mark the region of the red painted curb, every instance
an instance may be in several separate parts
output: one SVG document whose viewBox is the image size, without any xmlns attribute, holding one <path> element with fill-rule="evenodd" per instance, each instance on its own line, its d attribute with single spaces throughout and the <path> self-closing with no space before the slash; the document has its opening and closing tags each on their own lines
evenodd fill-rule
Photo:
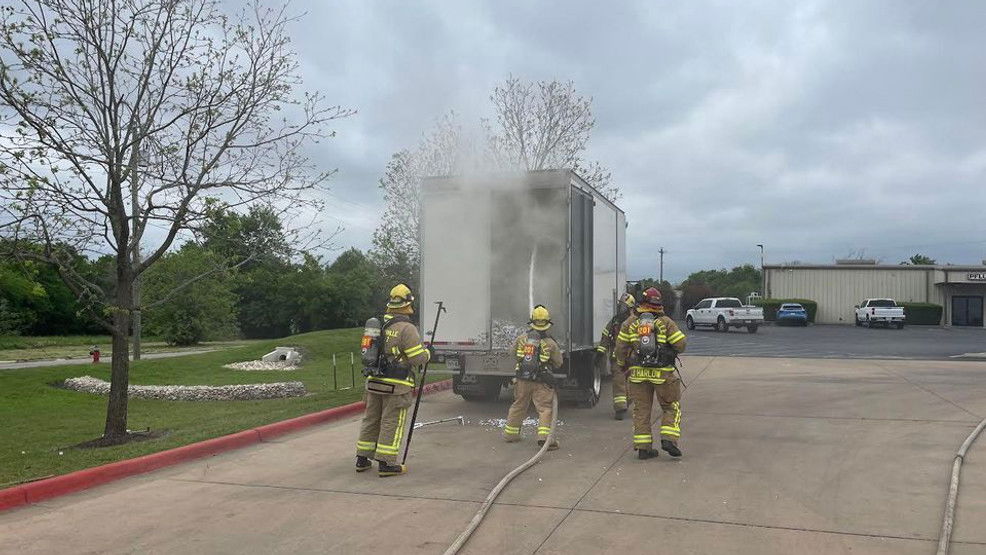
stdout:
<svg viewBox="0 0 986 555">
<path fill-rule="evenodd" d="M 227 435 L 131 459 L 124 460 L 0 490 L 0 511 L 80 491 L 116 480 L 254 444 L 312 426 L 342 419 L 362 411 L 366 405 L 360 401 L 349 404 Z M 452 389 L 451 379 L 424 385 L 424 394 Z"/>
</svg>

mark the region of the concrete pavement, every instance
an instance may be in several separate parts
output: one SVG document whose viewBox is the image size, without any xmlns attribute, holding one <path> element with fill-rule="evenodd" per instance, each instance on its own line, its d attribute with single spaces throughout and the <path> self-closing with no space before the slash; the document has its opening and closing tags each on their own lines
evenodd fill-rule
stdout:
<svg viewBox="0 0 986 555">
<path fill-rule="evenodd" d="M 36 360 L 19 362 L 4 361 L 0 361 L 0 370 L 61 366 L 68 365 L 75 365 L 92 364 L 91 359 L 80 357 L 71 359 L 65 358 Z M 218 351 L 221 348 L 210 348 L 206 349 L 194 349 L 190 350 L 149 353 L 142 354 L 142 359 L 159 359 L 201 354 Z M 105 355 L 99 364 L 108 366 L 110 362 L 109 354 Z"/>
<path fill-rule="evenodd" d="M 611 420 L 609 402 L 590 410 L 562 407 L 560 433 L 561 448 L 510 484 L 464 551 L 468 553 L 594 553 L 612 551 L 695 553 L 934 553 L 951 462 L 957 447 L 986 413 L 986 364 L 977 362 L 711 358 L 686 357 L 682 459 L 636 460 L 630 448 L 631 423 Z M 505 417 L 507 401 L 474 405 L 445 392 L 422 400 L 422 421 L 464 414 L 468 425 L 441 424 L 416 430 L 408 476 L 388 479 L 352 472 L 352 458 L 358 420 L 323 426 L 276 441 L 198 461 L 0 515 L 0 552 L 339 552 L 441 552 L 464 527 L 494 484 L 537 449 L 530 428 L 523 443 L 504 444 L 489 419 Z M 965 461 L 952 553 L 986 553 L 986 442 L 979 440 Z"/>
</svg>

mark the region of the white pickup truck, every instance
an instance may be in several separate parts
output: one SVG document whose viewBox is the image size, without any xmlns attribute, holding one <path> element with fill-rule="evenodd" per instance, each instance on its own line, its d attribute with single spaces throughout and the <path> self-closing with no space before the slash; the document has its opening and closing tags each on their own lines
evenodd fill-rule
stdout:
<svg viewBox="0 0 986 555">
<path fill-rule="evenodd" d="M 686 325 L 689 330 L 693 330 L 697 326 L 714 326 L 718 331 L 727 332 L 732 327 L 746 327 L 749 333 L 756 333 L 759 326 L 763 323 L 764 319 L 762 307 L 744 306 L 738 298 L 724 298 L 710 298 L 702 300 L 686 313 Z"/>
<path fill-rule="evenodd" d="M 868 299 L 855 306 L 855 322 L 856 326 L 861 326 L 865 325 L 871 327 L 875 324 L 884 324 L 886 327 L 895 326 L 899 329 L 903 329 L 904 325 L 905 316 L 903 307 L 899 307 L 893 299 Z"/>
</svg>

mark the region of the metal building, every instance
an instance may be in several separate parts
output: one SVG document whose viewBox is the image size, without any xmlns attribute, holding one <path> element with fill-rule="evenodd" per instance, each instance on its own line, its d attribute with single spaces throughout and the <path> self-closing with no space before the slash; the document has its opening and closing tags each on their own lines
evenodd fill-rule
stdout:
<svg viewBox="0 0 986 555">
<path fill-rule="evenodd" d="M 818 304 L 816 323 L 854 324 L 854 306 L 867 298 L 892 298 L 899 302 L 928 302 L 944 306 L 942 325 L 984 327 L 984 299 L 986 295 L 986 266 L 837 264 L 833 265 L 764 265 L 765 285 L 768 298 L 797 298 L 815 300 Z"/>
</svg>

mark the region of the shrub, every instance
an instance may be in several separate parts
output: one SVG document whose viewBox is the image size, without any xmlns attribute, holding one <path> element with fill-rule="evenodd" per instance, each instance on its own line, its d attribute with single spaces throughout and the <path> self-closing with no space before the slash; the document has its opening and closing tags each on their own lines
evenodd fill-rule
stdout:
<svg viewBox="0 0 986 555">
<path fill-rule="evenodd" d="M 817 302 L 806 299 L 775 299 L 769 298 L 767 299 L 758 299 L 753 301 L 754 305 L 762 307 L 764 312 L 764 319 L 768 321 L 775 321 L 777 311 L 782 304 L 791 303 L 796 303 L 802 305 L 807 312 L 808 322 L 814 322 L 817 311 Z"/>
<path fill-rule="evenodd" d="M 943 310 L 943 306 L 931 303 L 915 302 L 903 302 L 898 304 L 904 308 L 905 316 L 905 323 L 912 325 L 939 325 L 941 321 Z"/>
</svg>

